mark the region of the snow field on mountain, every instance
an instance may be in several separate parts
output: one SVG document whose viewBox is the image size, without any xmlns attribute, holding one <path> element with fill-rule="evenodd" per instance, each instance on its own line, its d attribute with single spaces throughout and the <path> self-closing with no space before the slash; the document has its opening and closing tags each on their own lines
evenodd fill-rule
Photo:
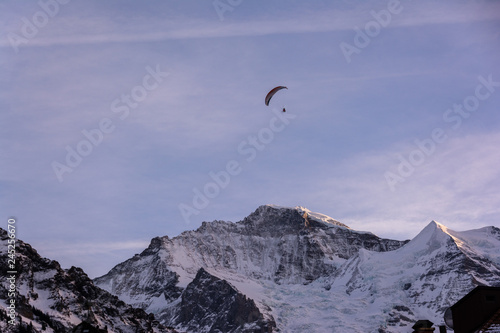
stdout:
<svg viewBox="0 0 500 333">
<path fill-rule="evenodd" d="M 449 233 L 457 240 L 457 244 L 462 250 L 476 253 L 478 256 L 486 258 L 497 264 L 500 264 L 500 239 L 493 237 L 498 234 L 493 227 L 485 227 L 483 228 L 461 232 L 449 231 Z"/>
<path fill-rule="evenodd" d="M 234 288 L 254 301 L 265 317 L 273 317 L 280 332 L 378 332 L 379 328 L 386 332 L 410 331 L 416 319 L 428 319 L 439 325 L 442 321 L 444 310 L 479 284 L 499 286 L 500 230 L 490 227 L 457 233 L 432 220 L 415 238 L 408 242 L 382 239 L 369 232 L 356 231 L 325 215 L 312 212 L 302 207 L 293 208 L 267 205 L 262 206 L 242 221 L 235 223 L 220 221 L 204 222 L 199 229 L 185 232 L 171 239 L 167 237 L 156 238 L 142 254 L 123 263 L 98 281 L 108 289 L 112 280 L 114 293 L 124 300 L 153 312 L 165 315 L 179 303 L 179 298 L 162 302 L 162 290 L 151 290 L 156 280 L 162 281 L 169 271 L 177 272 L 179 280 L 177 287 L 185 288 L 194 278 L 200 268 L 204 268 L 209 274 L 229 282 Z"/>
</svg>

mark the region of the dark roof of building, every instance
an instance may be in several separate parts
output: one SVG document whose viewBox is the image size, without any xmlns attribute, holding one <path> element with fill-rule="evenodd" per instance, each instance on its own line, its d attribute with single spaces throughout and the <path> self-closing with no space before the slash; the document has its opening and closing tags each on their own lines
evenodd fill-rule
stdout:
<svg viewBox="0 0 500 333">
<path fill-rule="evenodd" d="M 492 290 L 500 292 L 500 287 L 479 286 L 478 286 L 471 291 L 453 305 L 451 307 L 452 309 L 457 307 L 466 302 L 478 292 L 485 291 L 492 291 Z"/>
</svg>

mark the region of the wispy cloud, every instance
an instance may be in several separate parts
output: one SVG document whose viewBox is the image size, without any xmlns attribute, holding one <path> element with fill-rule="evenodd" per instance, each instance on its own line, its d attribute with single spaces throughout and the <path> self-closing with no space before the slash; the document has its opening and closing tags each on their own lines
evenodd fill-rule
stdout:
<svg viewBox="0 0 500 333">
<path fill-rule="evenodd" d="M 171 19 L 148 18 L 143 20 L 131 17 L 121 22 L 114 21 L 103 16 L 83 20 L 77 17 L 69 18 L 60 18 L 56 16 L 51 23 L 52 28 L 47 28 L 47 32 L 28 41 L 23 47 L 42 47 L 60 45 L 76 45 L 87 44 L 153 42 L 170 40 L 257 36 L 280 34 L 323 32 L 351 30 L 356 26 L 361 26 L 369 20 L 374 20 L 369 11 L 378 11 L 386 9 L 388 3 L 380 2 L 377 6 L 373 4 L 365 4 L 360 8 L 307 13 L 291 17 L 255 18 L 251 20 L 245 20 L 222 22 L 212 19 L 191 19 L 187 17 L 176 21 Z M 440 24 L 450 24 L 494 20 L 500 19 L 500 4 L 496 2 L 485 2 L 479 4 L 457 3 L 452 6 L 431 2 L 408 3 L 402 0 L 401 5 L 404 11 L 392 21 L 388 28 L 424 26 Z M 0 47 L 12 47 L 6 35 L 0 41 Z M 14 27 L 5 27 L 7 33 L 21 33 Z"/>
<path fill-rule="evenodd" d="M 435 220 L 458 230 L 473 229 L 488 225 L 497 225 L 500 214 L 500 194 L 496 191 L 500 185 L 500 172 L 498 168 L 500 157 L 496 152 L 500 139 L 500 133 L 487 133 L 453 138 L 437 147 L 436 152 L 395 190 L 391 193 L 383 173 L 398 164 L 397 155 L 411 152 L 415 147 L 411 145 L 397 145 L 386 151 L 376 151 L 360 154 L 345 160 L 338 166 L 324 174 L 326 181 L 322 184 L 314 184 L 318 191 L 312 200 L 325 206 L 330 206 L 334 217 L 355 228 L 368 230 L 395 237 L 412 237 L 428 222 Z M 342 216 L 350 216 L 346 221 Z"/>
<path fill-rule="evenodd" d="M 82 255 L 100 255 L 118 251 L 143 251 L 149 244 L 149 240 L 129 240 L 131 241 L 109 242 L 75 242 L 70 244 L 61 242 L 62 243 L 52 242 L 49 244 L 40 244 L 44 252 L 49 256 L 57 257 L 61 253 L 73 258 Z"/>
</svg>

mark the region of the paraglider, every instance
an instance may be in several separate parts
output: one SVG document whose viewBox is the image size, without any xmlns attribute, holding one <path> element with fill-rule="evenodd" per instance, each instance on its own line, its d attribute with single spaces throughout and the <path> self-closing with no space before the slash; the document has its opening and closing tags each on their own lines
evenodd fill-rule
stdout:
<svg viewBox="0 0 500 333">
<path fill-rule="evenodd" d="M 268 106 L 273 96 L 279 91 L 283 89 L 288 89 L 287 87 L 283 86 L 278 86 L 274 88 L 266 95 L 265 99 L 265 103 L 267 107 Z M 283 112 L 286 112 L 286 110 L 283 106 Z"/>
</svg>

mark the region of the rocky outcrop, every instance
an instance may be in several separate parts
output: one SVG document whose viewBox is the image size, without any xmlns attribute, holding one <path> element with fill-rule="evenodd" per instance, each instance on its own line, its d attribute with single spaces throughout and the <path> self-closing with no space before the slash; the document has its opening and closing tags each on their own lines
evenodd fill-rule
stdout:
<svg viewBox="0 0 500 333">
<path fill-rule="evenodd" d="M 175 326 L 188 331 L 204 333 L 211 333 L 222 332 L 233 333 L 237 332 L 246 333 L 271 333 L 274 326 L 276 326 L 274 320 L 265 319 L 253 300 L 248 298 L 237 290 L 229 283 L 210 274 L 201 268 L 198 272 L 195 278 L 186 288 L 182 294 L 180 302 L 176 308 L 173 316 L 169 318 L 164 318 L 169 325 Z"/>
<path fill-rule="evenodd" d="M 151 304 L 157 300 L 163 303 L 173 301 L 179 297 L 183 289 L 177 286 L 179 282 L 179 275 L 170 269 L 169 265 L 172 261 L 171 255 L 165 252 L 165 248 L 170 241 L 167 237 L 156 237 L 151 240 L 150 245 L 141 253 L 116 266 L 104 276 L 94 280 L 97 285 L 115 295 L 127 295 L 128 301 L 138 307 L 145 309 Z M 110 277 L 125 277 L 118 280 Z"/>
<path fill-rule="evenodd" d="M 117 297 L 97 287 L 82 269 L 73 266 L 69 270 L 62 269 L 58 262 L 41 257 L 30 245 L 20 240 L 16 240 L 16 293 L 15 300 L 17 317 L 15 326 L 1 324 L 0 331 L 5 332 L 16 332 L 25 328 L 34 332 L 41 332 L 45 330 L 51 330 L 55 332 L 67 332 L 72 330 L 76 323 L 85 321 L 98 329 L 120 332 L 175 332 L 164 327 L 155 320 L 154 315 L 147 313 L 143 310 L 126 304 Z M 7 262 L 7 246 L 8 236 L 6 230 L 0 229 L 0 262 Z M 11 299 L 6 284 L 0 284 L 0 299 L 4 302 Z M 0 277 L 4 282 L 9 274 L 3 269 L 0 273 Z"/>
</svg>

